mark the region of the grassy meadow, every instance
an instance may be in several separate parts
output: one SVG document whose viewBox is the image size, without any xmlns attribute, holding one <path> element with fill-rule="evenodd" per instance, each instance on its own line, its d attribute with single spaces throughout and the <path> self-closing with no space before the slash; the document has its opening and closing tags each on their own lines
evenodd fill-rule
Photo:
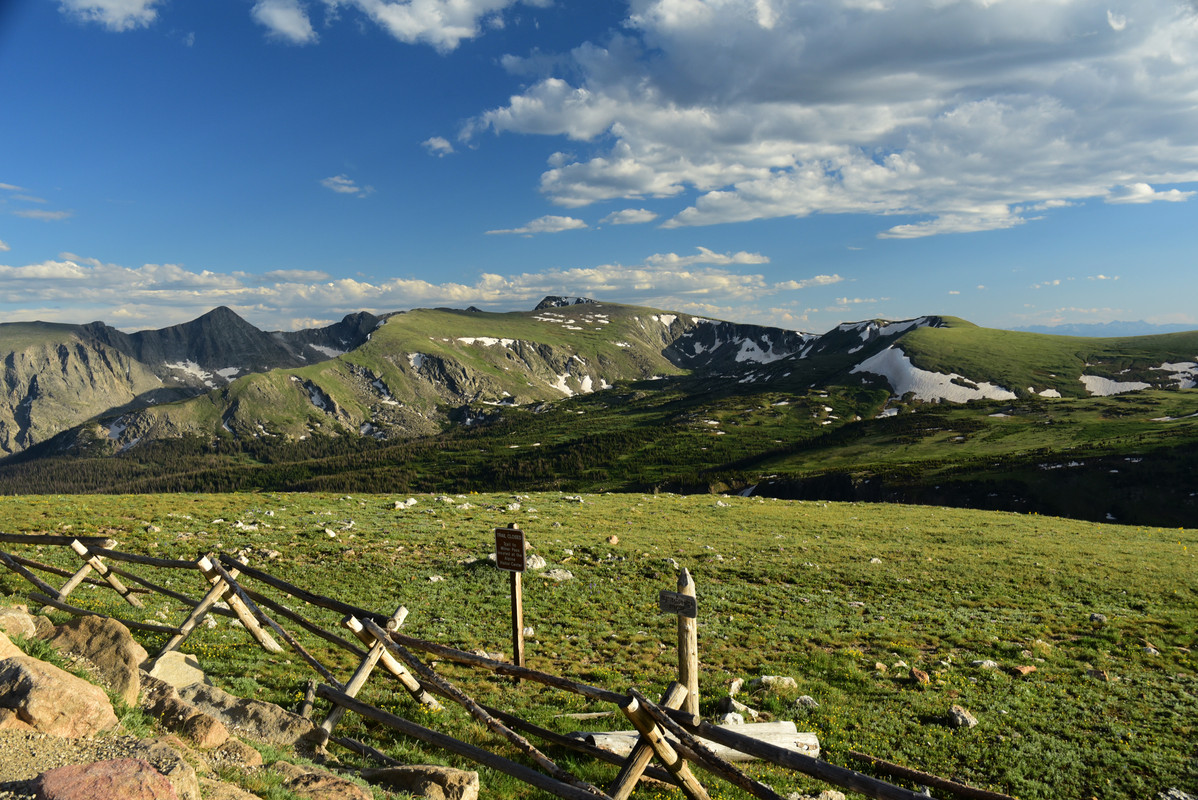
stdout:
<svg viewBox="0 0 1198 800">
<path fill-rule="evenodd" d="M 1169 787 L 1198 791 L 1198 530 L 1110 525 L 1032 515 L 910 506 L 789 501 L 709 495 L 552 494 L 414 495 L 415 506 L 395 508 L 410 496 L 276 493 L 0 497 L 0 531 L 112 536 L 123 550 L 185 559 L 215 550 L 248 555 L 251 564 L 316 592 L 389 614 L 401 602 L 410 610 L 406 633 L 457 647 L 510 653 L 507 576 L 486 562 L 495 527 L 518 521 L 535 553 L 574 577 L 556 582 L 529 571 L 524 580 L 525 623 L 536 630 L 525 646 L 528 666 L 619 691 L 635 687 L 655 697 L 675 675 L 675 618 L 657 612 L 658 591 L 676 588 L 676 565 L 690 569 L 698 587 L 702 709 L 710 713 L 733 679 L 782 674 L 797 680 L 797 691 L 738 696 L 745 704 L 818 734 L 826 760 L 868 772 L 845 753 L 854 750 L 1026 800 L 1149 800 Z M 220 687 L 295 708 L 311 673 L 295 654 L 268 655 L 223 617 L 184 643 Z M 474 697 L 557 731 L 627 729 L 621 715 L 580 723 L 557 715 L 613 710 L 558 691 L 445 664 L 437 668 Z M 379 675 L 359 695 L 366 701 L 518 760 L 518 756 L 455 707 L 423 714 L 396 683 Z M 347 715 L 337 732 L 365 740 L 405 762 L 471 765 Z M 133 610 L 108 590 L 84 586 L 71 601 L 113 615 L 177 624 L 184 616 L 178 603 L 153 595 L 144 610 Z M 785 770 L 755 766 L 749 770 L 783 794 L 829 787 Z M 545 747 L 560 763 L 598 785 L 610 783 L 617 769 Z M 345 681 L 356 665 L 354 658 L 285 625 Z M 198 574 L 133 567 L 134 572 L 195 597 L 202 593 Z M 483 769 L 484 794 L 492 798 L 538 798 L 542 793 Z M 76 566 L 62 549 L 11 545 L 9 550 L 65 566 Z M 954 703 L 970 709 L 980 724 L 956 731 L 942 721 Z M 19 603 L 29 586 L 3 570 L 0 591 Z M 748 796 L 704 775 L 715 796 L 727 800 Z M 334 628 L 338 615 L 308 606 L 302 612 Z M 136 633 L 152 655 L 166 637 Z M 909 667 L 929 672 L 929 686 L 909 679 Z M 798 695 L 811 695 L 819 708 L 796 706 Z M 337 751 L 346 764 L 360 764 L 349 752 Z M 667 797 L 640 789 L 634 797 Z M 1037 668 L 1022 677 L 1015 666 Z"/>
</svg>

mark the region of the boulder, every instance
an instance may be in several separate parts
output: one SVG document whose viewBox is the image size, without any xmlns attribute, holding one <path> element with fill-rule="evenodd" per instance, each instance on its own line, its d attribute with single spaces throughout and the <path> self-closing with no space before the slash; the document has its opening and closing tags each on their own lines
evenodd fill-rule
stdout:
<svg viewBox="0 0 1198 800">
<path fill-rule="evenodd" d="M 238 787 L 212 778 L 200 778 L 199 783 L 203 797 L 207 800 L 262 800 L 257 796 Z"/>
<path fill-rule="evenodd" d="M 797 689 L 797 683 L 793 677 L 785 676 L 774 676 L 766 675 L 751 680 L 749 684 L 749 689 L 754 691 L 763 689 L 770 692 L 777 692 Z"/>
<path fill-rule="evenodd" d="M 296 795 L 312 800 L 373 800 L 373 796 L 369 791 L 346 779 L 327 771 L 312 767 L 304 767 L 282 761 L 273 763 L 270 768 L 283 777 L 283 787 Z"/>
<path fill-rule="evenodd" d="M 316 726 L 309 720 L 273 704 L 262 701 L 237 697 L 216 687 L 199 684 L 193 684 L 180 690 L 179 695 L 183 700 L 219 720 L 230 730 L 239 731 L 251 738 L 273 744 L 291 746 L 316 742 Z"/>
<path fill-rule="evenodd" d="M 16 656 L 23 656 L 26 654 L 20 648 L 13 644 L 10 638 L 4 633 L 0 631 L 0 659 L 4 659 Z"/>
<path fill-rule="evenodd" d="M 125 800 L 180 800 L 169 780 L 144 760 L 127 758 L 84 764 L 63 766 L 43 772 L 33 783 L 36 800 L 94 800 L 98 798 L 121 798 Z"/>
<path fill-rule="evenodd" d="M 959 705 L 953 705 L 950 710 L 948 720 L 950 727 L 957 728 L 970 728 L 975 727 L 978 723 L 977 719 L 972 715 L 970 711 Z"/>
<path fill-rule="evenodd" d="M 139 667 L 148 657 L 146 650 L 133 639 L 128 629 L 117 620 L 89 615 L 74 618 L 59 627 L 45 640 L 63 655 L 82 657 L 95 666 L 100 679 L 128 705 L 136 705 L 140 689 Z"/>
<path fill-rule="evenodd" d="M 430 800 L 476 800 L 480 791 L 479 776 L 477 772 L 438 766 L 418 765 L 366 770 L 361 773 L 364 779 L 392 791 L 403 792 Z"/>
<path fill-rule="evenodd" d="M 163 727 L 182 736 L 199 749 L 210 749 L 221 745 L 229 739 L 228 729 L 220 720 L 182 699 L 177 690 L 169 684 L 144 672 L 142 676 L 143 690 L 140 706 L 157 719 Z"/>
<path fill-rule="evenodd" d="M 32 617 L 25 606 L 15 606 L 13 607 L 0 607 L 0 633 L 4 633 L 11 637 L 19 635 L 32 639 L 36 636 L 37 628 Z"/>
<path fill-rule="evenodd" d="M 261 753 L 256 749 L 235 738 L 230 737 L 225 743 L 203 754 L 205 761 L 214 768 L 230 766 L 242 769 L 257 767 L 263 764 Z"/>
<path fill-rule="evenodd" d="M 210 683 L 194 655 L 172 650 L 164 654 L 155 661 L 149 672 L 150 675 L 169 684 L 177 689 L 196 683 Z"/>
<path fill-rule="evenodd" d="M 717 704 L 716 709 L 716 713 L 721 715 L 728 714 L 739 714 L 744 719 L 758 720 L 759 716 L 758 712 L 750 707 L 741 703 L 731 696 L 727 696 L 722 698 Z"/>
<path fill-rule="evenodd" d="M 80 737 L 91 736 L 114 727 L 119 724 L 111 703 L 102 689 L 55 666 L 27 656 L 17 656 L 0 661 L 0 708 L 12 709 L 20 719 L 40 732 L 63 737 Z"/>
<path fill-rule="evenodd" d="M 197 772 L 179 751 L 186 751 L 186 747 L 173 737 L 168 736 L 139 742 L 133 753 L 134 757 L 140 758 L 152 764 L 157 771 L 166 777 L 172 786 L 179 800 L 200 800 L 200 795 Z"/>
</svg>

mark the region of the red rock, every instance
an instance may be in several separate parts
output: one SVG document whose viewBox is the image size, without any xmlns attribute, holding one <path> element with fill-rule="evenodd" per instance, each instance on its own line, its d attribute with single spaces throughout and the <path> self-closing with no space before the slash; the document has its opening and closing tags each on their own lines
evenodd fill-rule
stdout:
<svg viewBox="0 0 1198 800">
<path fill-rule="evenodd" d="M 90 764 L 64 766 L 42 773 L 35 781 L 33 786 L 37 800 L 95 800 L 102 798 L 129 800 L 178 800 L 178 795 L 168 779 L 142 759 L 118 759 Z"/>
</svg>

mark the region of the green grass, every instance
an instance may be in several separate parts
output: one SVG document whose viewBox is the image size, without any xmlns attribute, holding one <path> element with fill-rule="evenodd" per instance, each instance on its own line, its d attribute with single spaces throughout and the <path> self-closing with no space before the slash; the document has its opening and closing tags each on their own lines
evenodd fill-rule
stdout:
<svg viewBox="0 0 1198 800">
<path fill-rule="evenodd" d="M 476 560 L 493 549 L 492 528 L 518 520 L 536 552 L 576 577 L 560 583 L 525 576 L 525 622 L 536 629 L 526 652 L 530 666 L 619 691 L 634 687 L 656 695 L 674 675 L 674 620 L 655 611 L 658 590 L 675 588 L 674 560 L 692 570 L 699 588 L 702 709 L 710 712 L 732 678 L 790 674 L 821 706 L 810 711 L 795 707 L 792 695 L 741 697 L 750 705 L 817 733 L 828 761 L 860 769 L 844 753 L 852 749 L 1028 800 L 1070 797 L 1142 800 L 1172 786 L 1192 790 L 1198 785 L 1197 736 L 1198 530 L 1116 526 L 1040 516 L 924 507 L 643 494 L 592 494 L 578 503 L 565 494 L 429 496 L 401 512 L 393 504 L 408 495 L 261 494 L 225 495 L 0 497 L 4 530 L 113 535 L 126 550 L 186 558 L 212 549 L 248 553 L 252 563 L 303 586 L 388 614 L 401 602 L 412 611 L 405 628 L 413 635 L 462 647 L 509 651 L 506 575 Z M 204 626 L 184 645 L 225 688 L 296 707 L 309 673 L 293 653 L 269 656 L 223 618 L 213 630 Z M 565 733 L 573 725 L 556 714 L 609 709 L 558 691 L 442 664 L 437 668 L 477 699 Z M 455 708 L 423 715 L 396 684 L 374 679 L 362 699 L 518 760 L 518 756 Z M 363 723 L 350 714 L 338 732 L 368 740 L 403 761 L 463 764 L 459 759 Z M 118 616 L 181 621 L 181 608 L 158 598 L 136 613 L 105 589 L 79 588 L 73 600 Z M 781 791 L 817 791 L 821 784 L 783 770 L 757 766 L 751 772 Z M 546 748 L 562 763 L 598 785 L 609 783 L 616 770 Z M 541 794 L 484 769 L 488 797 L 533 799 Z M 299 638 L 345 680 L 355 660 L 298 631 Z M 198 597 L 198 576 L 139 568 L 134 571 Z M 940 721 L 952 704 L 965 705 L 981 720 L 973 730 L 952 731 Z M 928 671 L 934 680 L 926 688 L 911 682 L 899 662 Z M 0 592 L 17 595 L 27 589 L 15 575 L 3 573 Z M 70 563 L 59 550 L 28 548 L 40 560 Z M 333 628 L 338 616 L 306 605 L 303 611 Z M 745 795 L 714 781 L 718 797 L 739 799 Z M 999 662 L 997 671 L 970 666 L 983 658 Z M 1016 665 L 1037 666 L 1027 678 L 1009 671 Z M 152 653 L 162 638 L 137 634 Z M 624 728 L 615 717 L 591 724 Z"/>
</svg>

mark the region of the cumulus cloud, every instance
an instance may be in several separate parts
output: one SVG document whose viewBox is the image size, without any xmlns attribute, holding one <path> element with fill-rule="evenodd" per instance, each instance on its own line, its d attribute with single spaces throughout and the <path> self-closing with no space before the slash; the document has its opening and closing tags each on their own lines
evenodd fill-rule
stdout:
<svg viewBox="0 0 1198 800">
<path fill-rule="evenodd" d="M 294 44 L 308 44 L 317 42 L 318 37 L 310 21 L 306 8 L 297 0 L 258 0 L 251 10 L 251 17 L 266 28 L 272 38 Z"/>
<path fill-rule="evenodd" d="M 97 23 L 114 32 L 118 32 L 147 27 L 155 21 L 160 0 L 62 0 L 60 8 L 66 14 L 82 21 Z"/>
<path fill-rule="evenodd" d="M 571 140 L 577 153 L 555 153 L 541 176 L 540 191 L 563 207 L 576 208 L 603 201 L 676 198 L 684 204 L 663 226 L 678 227 L 829 213 L 914 217 L 879 229 L 884 238 L 910 238 L 1011 228 L 1075 201 L 1098 197 L 1121 203 L 1188 199 L 1189 191 L 1143 192 L 1137 185 L 1198 182 L 1198 109 L 1191 100 L 1198 74 L 1198 15 L 1185 4 L 1156 0 L 1138 3 L 1134 22 L 1091 0 L 1046 5 L 1030 0 L 978 3 L 842 0 L 805 4 L 749 0 L 631 0 L 625 25 L 605 41 L 586 43 L 559 58 L 505 59 L 509 71 L 533 79 L 504 105 L 482 112 L 464 126 L 461 136 L 472 141 L 485 131 L 561 137 Z"/>
<path fill-rule="evenodd" d="M 658 214 L 649 210 L 643 209 L 626 209 L 609 214 L 600 221 L 604 224 L 620 225 L 633 224 L 641 224 L 650 222 L 658 218 Z"/>
<path fill-rule="evenodd" d="M 1183 192 L 1177 189 L 1173 189 L 1165 191 L 1155 191 L 1151 185 L 1142 182 L 1121 187 L 1106 198 L 1106 202 L 1114 204 L 1143 204 L 1161 201 L 1168 202 L 1184 202 L 1194 195 L 1194 191 Z"/>
<path fill-rule="evenodd" d="M 343 174 L 334 176 L 322 179 L 319 183 L 325 187 L 336 193 L 364 197 L 368 196 L 374 192 L 373 186 L 360 186 L 353 180 Z"/>
<path fill-rule="evenodd" d="M 807 279 L 786 281 L 779 284 L 779 288 L 787 290 L 801 290 L 814 287 L 827 286 L 842 282 L 844 278 L 837 274 L 831 275 L 817 275 Z"/>
<path fill-rule="evenodd" d="M 503 27 L 502 12 L 522 0 L 323 0 L 334 13 L 341 7 L 356 9 L 400 42 L 428 44 L 443 52 L 453 51 L 464 40 L 475 38 L 486 28 L 495 29 Z M 524 5 L 546 7 L 552 0 L 523 0 Z"/>
<path fill-rule="evenodd" d="M 739 273 L 737 266 L 765 263 L 755 254 L 701 250 L 696 255 L 654 254 L 637 264 L 605 264 L 502 275 L 484 272 L 470 282 L 435 282 L 401 277 L 378 280 L 332 278 L 322 271 L 282 270 L 261 274 L 196 271 L 177 264 L 146 264 L 133 268 L 63 252 L 57 259 L 21 266 L 0 265 L 0 284 L 6 288 L 0 299 L 0 321 L 39 319 L 73 323 L 101 319 L 126 330 L 162 327 L 193 319 L 218 305 L 227 305 L 262 329 L 275 330 L 328 324 L 359 310 L 381 313 L 423 306 L 477 306 L 496 310 L 529 309 L 545 295 L 586 295 L 605 301 L 645 305 L 711 317 L 787 326 L 803 324 L 807 315 L 783 301 L 770 308 L 769 298 L 784 298 L 787 291 L 839 282 L 838 276 L 821 276 L 803 281 L 774 282 L 757 272 Z"/>
<path fill-rule="evenodd" d="M 486 234 L 517 234 L 530 235 L 544 233 L 556 233 L 571 230 L 584 229 L 588 227 L 585 221 L 571 217 L 565 216 L 546 215 L 531 221 L 525 225 L 514 229 L 508 229 L 488 230 Z"/>
<path fill-rule="evenodd" d="M 10 250 L 11 248 L 7 243 L 0 239 L 0 252 L 5 252 Z"/>
<path fill-rule="evenodd" d="M 422 146 L 431 154 L 441 157 L 455 152 L 453 146 L 447 139 L 438 136 L 434 136 L 422 142 Z"/>
</svg>

